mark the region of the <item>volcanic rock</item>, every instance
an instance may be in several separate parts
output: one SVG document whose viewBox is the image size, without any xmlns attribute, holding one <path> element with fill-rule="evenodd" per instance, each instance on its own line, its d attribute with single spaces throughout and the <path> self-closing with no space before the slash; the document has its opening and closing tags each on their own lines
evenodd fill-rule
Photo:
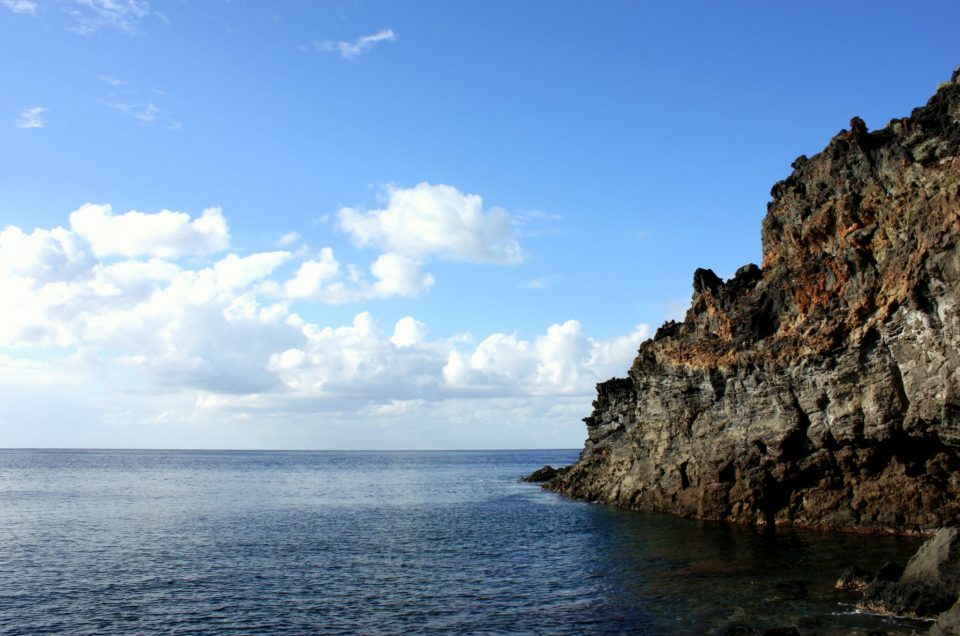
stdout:
<svg viewBox="0 0 960 636">
<path fill-rule="evenodd" d="M 546 487 L 576 498 L 707 519 L 763 525 L 776 524 L 882 532 L 923 533 L 960 522 L 960 206 L 960 78 L 956 72 L 922 108 L 871 133 L 857 117 L 816 156 L 797 158 L 792 174 L 774 186 L 762 226 L 763 266 L 747 265 L 726 282 L 706 268 L 694 272 L 692 303 L 682 322 L 667 322 L 641 348 L 627 376 L 598 384 L 593 413 L 586 419 L 588 439 L 577 464 L 548 480 Z"/>
</svg>

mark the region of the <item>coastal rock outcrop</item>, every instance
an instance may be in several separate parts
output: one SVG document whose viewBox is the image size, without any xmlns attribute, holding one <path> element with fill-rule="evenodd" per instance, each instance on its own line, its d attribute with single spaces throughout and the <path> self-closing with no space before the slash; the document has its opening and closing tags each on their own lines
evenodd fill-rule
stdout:
<svg viewBox="0 0 960 636">
<path fill-rule="evenodd" d="M 521 481 L 532 483 L 543 483 L 555 478 L 564 472 L 565 468 L 556 469 L 548 465 L 541 468 L 529 475 L 521 478 Z"/>
<path fill-rule="evenodd" d="M 872 133 L 858 117 L 816 156 L 797 158 L 792 174 L 774 186 L 762 226 L 763 266 L 745 265 L 726 281 L 705 268 L 694 272 L 692 304 L 682 322 L 667 322 L 641 347 L 627 377 L 601 383 L 587 423 L 588 439 L 577 463 L 546 481 L 546 487 L 573 497 L 700 518 L 761 525 L 778 524 L 884 532 L 923 533 L 960 522 L 960 140 L 960 73 L 955 73 L 924 106 Z"/>
<path fill-rule="evenodd" d="M 861 605 L 865 609 L 898 615 L 926 618 L 946 612 L 957 603 L 960 593 L 960 530 L 956 528 L 946 528 L 939 531 L 923 545 L 896 577 L 882 577 L 878 575 L 866 588 Z"/>
</svg>

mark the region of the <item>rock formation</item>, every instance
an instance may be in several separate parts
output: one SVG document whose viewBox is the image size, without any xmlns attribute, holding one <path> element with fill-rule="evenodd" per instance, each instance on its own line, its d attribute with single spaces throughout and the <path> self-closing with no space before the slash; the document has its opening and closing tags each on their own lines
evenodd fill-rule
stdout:
<svg viewBox="0 0 960 636">
<path fill-rule="evenodd" d="M 791 175 L 773 187 L 762 229 L 763 263 L 743 267 L 726 282 L 707 269 L 694 272 L 692 304 L 682 322 L 667 322 L 642 346 L 626 378 L 599 383 L 593 412 L 586 420 L 589 438 L 577 463 L 548 481 L 545 487 L 578 498 L 715 520 L 756 524 L 791 524 L 826 528 L 917 533 L 960 522 L 960 251 L 960 69 L 921 109 L 872 133 L 857 117 L 816 156 L 797 158 Z"/>
<path fill-rule="evenodd" d="M 900 568 L 896 577 L 885 577 L 878 574 L 865 590 L 861 606 L 869 610 L 904 616 L 926 618 L 946 612 L 956 604 L 960 595 L 960 530 L 956 528 L 940 529 L 931 539 L 924 543 L 905 568 Z"/>
</svg>

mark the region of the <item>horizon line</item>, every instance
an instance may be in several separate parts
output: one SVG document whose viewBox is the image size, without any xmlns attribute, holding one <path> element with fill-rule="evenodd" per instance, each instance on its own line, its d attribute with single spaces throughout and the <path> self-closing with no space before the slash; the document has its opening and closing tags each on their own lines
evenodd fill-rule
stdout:
<svg viewBox="0 0 960 636">
<path fill-rule="evenodd" d="M 168 452 L 172 451 L 191 452 L 291 452 L 314 453 L 339 453 L 390 452 L 504 452 L 529 451 L 580 451 L 582 448 L 460 448 L 438 449 L 406 449 L 400 448 L 388 449 L 293 449 L 271 448 L 153 448 L 99 447 L 0 447 L 0 452 L 7 451 L 142 451 Z"/>
</svg>

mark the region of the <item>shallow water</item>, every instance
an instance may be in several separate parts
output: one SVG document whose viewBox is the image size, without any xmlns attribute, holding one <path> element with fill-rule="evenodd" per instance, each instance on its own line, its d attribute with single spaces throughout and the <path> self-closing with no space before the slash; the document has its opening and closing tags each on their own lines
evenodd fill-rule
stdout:
<svg viewBox="0 0 960 636">
<path fill-rule="evenodd" d="M 578 634 L 593 633 L 702 634 L 740 625 L 799 626 L 803 634 L 865 634 L 874 628 L 901 635 L 927 626 L 855 613 L 852 594 L 834 591 L 831 584 L 850 563 L 876 567 L 887 559 L 905 561 L 918 545 L 918 540 L 781 530 L 773 533 L 573 502 L 516 480 L 544 464 L 563 465 L 575 461 L 577 451 L 423 452 L 373 453 L 162 451 L 68 451 L 0 450 L 0 632 L 7 634 L 78 633 L 204 634 L 225 632 L 350 634 L 467 633 Z"/>
</svg>

